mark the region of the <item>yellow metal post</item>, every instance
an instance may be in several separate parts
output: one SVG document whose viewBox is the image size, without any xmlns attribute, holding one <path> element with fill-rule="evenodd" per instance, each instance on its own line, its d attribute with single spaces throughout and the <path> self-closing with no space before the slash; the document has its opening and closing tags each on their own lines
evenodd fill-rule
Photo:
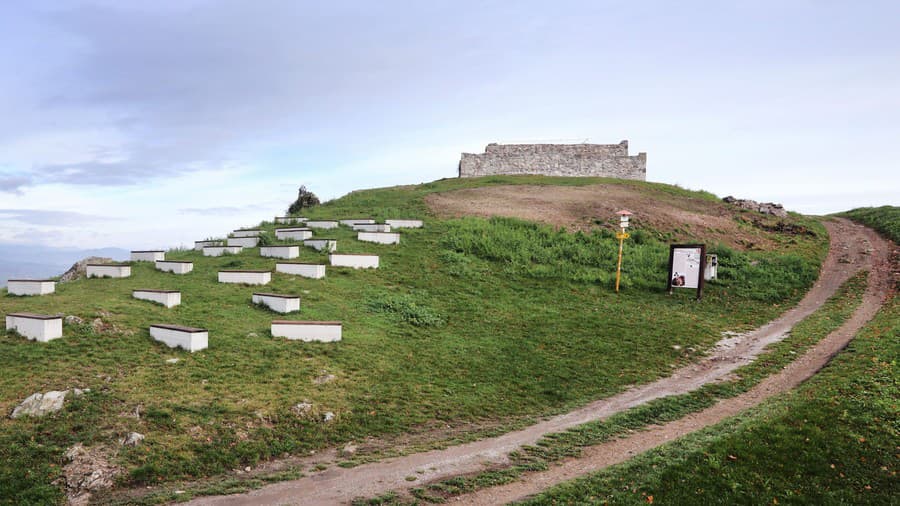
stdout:
<svg viewBox="0 0 900 506">
<path fill-rule="evenodd" d="M 616 236 L 620 242 L 619 246 L 618 259 L 616 278 L 615 289 L 616 293 L 618 293 L 619 289 L 621 273 L 621 269 L 623 253 L 623 247 L 624 239 L 628 238 L 629 234 L 623 231 L 616 234 Z"/>
</svg>

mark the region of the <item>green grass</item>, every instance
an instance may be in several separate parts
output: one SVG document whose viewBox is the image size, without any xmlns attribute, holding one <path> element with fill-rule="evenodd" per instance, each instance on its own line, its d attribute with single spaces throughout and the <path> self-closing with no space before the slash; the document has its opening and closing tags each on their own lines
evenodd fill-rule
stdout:
<svg viewBox="0 0 900 506">
<path fill-rule="evenodd" d="M 703 302 L 697 303 L 686 293 L 664 294 L 660 254 L 668 251 L 653 233 L 628 245 L 624 292 L 612 294 L 603 263 L 618 244 L 604 233 L 566 234 L 515 220 L 441 220 L 429 215 L 421 198 L 431 192 L 488 184 L 596 184 L 598 180 L 500 177 L 361 191 L 309 211 L 310 218 L 376 217 L 425 218 L 426 228 L 404 231 L 401 246 L 360 243 L 348 228 L 317 234 L 338 239 L 339 251 L 381 254 L 382 268 L 366 271 L 330 269 L 324 281 L 275 274 L 271 285 L 261 288 L 217 284 L 217 269 L 273 267 L 252 248 L 239 255 L 207 259 L 194 251 L 172 251 L 168 258 L 195 261 L 194 273 L 183 276 L 161 273 L 148 264 L 135 265 L 131 279 L 82 280 L 58 285 L 56 295 L 34 298 L 0 296 L 0 312 L 26 311 L 73 314 L 90 320 L 98 316 L 128 332 L 96 335 L 89 325 L 66 326 L 63 339 L 40 345 L 9 333 L 0 338 L 0 410 L 8 411 L 33 392 L 75 387 L 92 388 L 92 393 L 68 405 L 61 413 L 39 420 L 0 420 L 0 501 L 17 502 L 28 493 L 31 502 L 58 501 L 61 492 L 50 483 L 58 476 L 64 449 L 77 441 L 87 445 L 113 441 L 131 429 L 148 436 L 142 447 L 123 449 L 117 460 L 123 466 L 122 485 L 139 485 L 211 476 L 285 454 L 299 454 L 368 437 L 391 437 L 442 423 L 487 422 L 495 426 L 529 417 L 557 413 L 665 375 L 673 368 L 694 359 L 685 349 L 705 350 L 726 330 L 745 330 L 771 319 L 799 298 L 811 283 L 827 242 L 821 228 L 794 217 L 817 232 L 799 237 L 761 231 L 778 247 L 772 252 L 723 251 L 722 280 L 709 284 Z M 270 321 L 283 317 L 250 303 L 250 292 L 261 291 L 302 295 L 301 319 L 342 320 L 345 340 L 338 344 L 299 343 L 270 337 Z M 151 341 L 148 324 L 164 322 L 209 328 L 210 348 L 192 355 Z M 129 296 L 134 288 L 181 289 L 184 305 L 170 310 Z M 665 198 L 710 201 L 714 196 L 651 183 L 619 182 Z M 526 253 L 507 259 L 490 252 L 498 242 Z M 311 416 L 296 416 L 290 408 L 303 400 L 315 405 Z M 301 260 L 325 263 L 326 255 L 304 248 Z M 319 385 L 311 381 L 324 373 L 336 375 L 335 381 Z M 337 418 L 326 425 L 319 415 L 332 410 Z M 769 280 L 765 286 L 753 286 L 748 279 Z M 129 416 L 140 405 L 141 419 Z M 272 222 L 260 225 L 271 233 Z"/>
<path fill-rule="evenodd" d="M 900 384 L 897 379 L 897 362 L 900 357 L 900 303 L 894 297 L 839 356 L 818 375 L 794 391 L 766 402 L 746 413 L 591 476 L 553 488 L 525 504 L 647 504 L 650 495 L 657 504 L 896 504 L 900 487 L 897 480 L 898 465 L 897 442 L 900 438 Z"/>
<path fill-rule="evenodd" d="M 757 360 L 735 371 L 733 380 L 707 385 L 691 393 L 665 397 L 617 414 L 603 420 L 587 423 L 563 432 L 546 435 L 536 445 L 523 448 L 510 456 L 511 463 L 508 467 L 450 479 L 414 491 L 414 496 L 426 502 L 438 503 L 447 497 L 513 481 L 526 472 L 545 470 L 550 463 L 568 457 L 578 457 L 584 447 L 597 445 L 614 438 L 624 436 L 653 424 L 660 424 L 679 419 L 690 413 L 696 412 L 711 406 L 720 399 L 736 396 L 750 389 L 765 377 L 778 371 L 818 341 L 842 325 L 858 306 L 866 287 L 867 273 L 862 272 L 849 280 L 818 310 L 795 326 L 788 338 L 770 346 Z M 406 500 L 394 494 L 394 504 L 404 504 Z"/>
<path fill-rule="evenodd" d="M 875 207 L 859 208 L 837 214 L 837 215 L 851 219 L 870 227 L 876 230 L 896 243 L 900 244 L 900 207 L 894 206 Z"/>
</svg>

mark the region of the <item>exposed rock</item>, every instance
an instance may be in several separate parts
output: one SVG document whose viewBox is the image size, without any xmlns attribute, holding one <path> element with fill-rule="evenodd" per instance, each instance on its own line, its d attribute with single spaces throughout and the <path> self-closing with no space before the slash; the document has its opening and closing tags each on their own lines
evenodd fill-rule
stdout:
<svg viewBox="0 0 900 506">
<path fill-rule="evenodd" d="M 14 419 L 24 416 L 31 416 L 40 417 L 53 412 L 59 411 L 63 407 L 64 401 L 68 391 L 50 391 L 45 393 L 35 393 L 28 397 L 18 406 L 13 411 L 10 417 Z"/>
<path fill-rule="evenodd" d="M 329 411 L 325 413 L 324 412 L 323 421 L 323 422 L 328 423 L 334 420 L 335 416 L 334 412 Z"/>
<path fill-rule="evenodd" d="M 257 338 L 259 337 L 257 333 L 253 332 L 249 332 L 246 337 L 249 338 Z"/>
<path fill-rule="evenodd" d="M 787 217 L 788 214 L 781 204 L 767 202 L 769 203 L 761 203 L 748 199 L 738 199 L 732 196 L 727 196 L 722 199 L 725 203 L 734 205 L 742 209 L 746 209 L 782 218 Z"/>
<path fill-rule="evenodd" d="M 62 275 L 58 280 L 63 283 L 83 278 L 86 276 L 86 265 L 89 263 L 115 263 L 114 259 L 102 257 L 89 257 L 75 263 L 71 268 Z"/>
<path fill-rule="evenodd" d="M 171 358 L 164 361 L 168 364 L 175 364 L 179 362 L 179 358 Z"/>
<path fill-rule="evenodd" d="M 73 315 L 69 315 L 64 318 L 64 323 L 68 325 L 79 325 L 84 323 L 83 319 L 77 316 Z"/>
<path fill-rule="evenodd" d="M 130 432 L 127 436 L 120 440 L 120 443 L 125 446 L 137 446 L 145 439 L 145 435 L 135 432 Z"/>
<path fill-rule="evenodd" d="M 309 413 L 312 408 L 312 404 L 304 401 L 295 405 L 291 409 L 292 413 L 293 413 L 297 416 L 303 416 Z"/>
<path fill-rule="evenodd" d="M 358 450 L 357 446 L 352 443 L 347 443 L 341 451 L 341 456 L 347 458 L 351 457 L 356 454 L 357 450 Z"/>
<path fill-rule="evenodd" d="M 332 381 L 337 378 L 336 377 L 336 376 L 332 374 L 324 374 L 322 375 L 317 377 L 313 379 L 313 383 L 314 383 L 318 385 L 324 384 Z"/>
<path fill-rule="evenodd" d="M 41 417 L 49 413 L 53 413 L 62 409 L 66 397 L 70 392 L 75 396 L 80 396 L 91 389 L 78 389 L 76 388 L 72 390 L 56 391 L 51 391 L 44 393 L 35 393 L 28 397 L 18 406 L 13 411 L 9 417 L 14 419 L 25 416 Z"/>
<path fill-rule="evenodd" d="M 88 504 L 92 493 L 100 489 L 112 487 L 116 477 L 121 470 L 111 464 L 114 454 L 110 449 L 102 446 L 90 448 L 85 448 L 80 442 L 65 451 L 65 457 L 70 461 L 63 469 L 63 478 L 69 505 L 84 505 Z"/>
</svg>

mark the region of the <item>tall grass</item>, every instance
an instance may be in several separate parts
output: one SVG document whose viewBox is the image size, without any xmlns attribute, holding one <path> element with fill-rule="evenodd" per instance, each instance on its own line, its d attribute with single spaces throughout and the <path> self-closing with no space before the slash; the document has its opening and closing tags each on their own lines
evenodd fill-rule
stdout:
<svg viewBox="0 0 900 506">
<path fill-rule="evenodd" d="M 451 254 L 461 254 L 499 263 L 508 273 L 542 279 L 554 279 L 606 285 L 613 283 L 619 244 L 610 231 L 604 229 L 586 233 L 570 233 L 547 226 L 512 218 L 496 217 L 491 219 L 465 218 L 450 221 L 449 231 L 442 239 L 442 246 L 453 253 L 444 257 L 459 265 L 462 261 Z M 709 251 L 719 254 L 720 277 L 716 284 L 735 295 L 765 302 L 774 302 L 793 296 L 809 287 L 819 273 L 816 259 L 795 254 L 765 255 L 741 252 L 722 245 L 711 245 Z M 632 289 L 657 292 L 664 289 L 668 259 L 669 245 L 638 231 L 625 244 L 622 284 Z"/>
</svg>

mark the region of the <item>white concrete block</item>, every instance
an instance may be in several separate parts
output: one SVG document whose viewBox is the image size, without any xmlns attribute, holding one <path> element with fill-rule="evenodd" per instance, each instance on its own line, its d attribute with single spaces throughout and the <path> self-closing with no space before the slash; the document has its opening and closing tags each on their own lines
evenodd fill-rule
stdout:
<svg viewBox="0 0 900 506">
<path fill-rule="evenodd" d="M 384 224 L 361 224 L 357 225 L 352 225 L 353 230 L 357 231 L 370 232 L 391 232 L 391 228 L 390 225 Z"/>
<path fill-rule="evenodd" d="M 338 242 L 334 239 L 314 238 L 312 239 L 307 239 L 303 241 L 304 245 L 315 249 L 319 251 L 326 251 L 331 252 L 336 251 L 337 243 Z"/>
<path fill-rule="evenodd" d="M 326 266 L 319 264 L 292 263 L 290 262 L 277 262 L 275 271 L 282 273 L 301 276 L 309 278 L 318 279 L 324 278 L 326 274 Z"/>
<path fill-rule="evenodd" d="M 165 324 L 152 324 L 149 329 L 151 337 L 156 340 L 163 343 L 172 348 L 180 347 L 190 352 L 202 350 L 208 348 L 208 331 L 205 329 Z"/>
<path fill-rule="evenodd" d="M 205 247 L 216 246 L 225 246 L 225 240 L 204 240 L 202 241 L 195 241 L 194 249 L 200 251 Z"/>
<path fill-rule="evenodd" d="M 262 232 L 262 230 L 254 229 L 239 229 L 232 232 L 231 236 L 235 238 L 258 237 Z"/>
<path fill-rule="evenodd" d="M 156 269 L 165 272 L 171 272 L 177 274 L 187 274 L 193 270 L 193 263 L 188 261 L 175 261 L 166 260 L 162 261 L 156 261 L 155 264 Z"/>
<path fill-rule="evenodd" d="M 329 260 L 332 266 L 337 266 L 357 268 L 379 268 L 379 256 L 368 254 L 329 254 Z"/>
<path fill-rule="evenodd" d="M 133 290 L 132 296 L 137 299 L 150 301 L 158 303 L 168 308 L 180 305 L 181 301 L 181 292 L 168 290 L 141 289 L 143 290 Z"/>
<path fill-rule="evenodd" d="M 226 246 L 237 246 L 251 248 L 258 246 L 259 238 L 257 237 L 233 237 L 226 240 Z"/>
<path fill-rule="evenodd" d="M 286 259 L 290 259 L 299 257 L 300 251 L 300 246 L 294 245 L 276 245 L 272 246 L 262 246 L 260 249 L 260 256 Z"/>
<path fill-rule="evenodd" d="M 145 261 L 152 262 L 165 259 L 165 252 L 161 250 L 153 250 L 151 251 L 131 251 L 130 258 L 131 261 Z"/>
<path fill-rule="evenodd" d="M 312 221 L 307 221 L 306 226 L 310 228 L 316 228 L 327 229 L 338 228 L 339 224 L 339 221 L 323 220 L 316 220 Z"/>
<path fill-rule="evenodd" d="M 300 297 L 292 295 L 284 295 L 268 293 L 252 293 L 252 303 L 264 305 L 277 312 L 286 313 L 294 312 L 300 310 Z"/>
<path fill-rule="evenodd" d="M 36 280 L 14 279 L 7 280 L 7 289 L 9 294 L 21 296 L 39 296 L 54 293 L 56 284 L 55 280 Z"/>
<path fill-rule="evenodd" d="M 208 246 L 203 248 L 203 256 L 215 257 L 220 256 L 227 254 L 237 254 L 241 253 L 243 248 L 240 246 Z"/>
<path fill-rule="evenodd" d="M 313 233 L 311 229 L 307 228 L 277 228 L 275 231 L 275 235 L 277 239 L 282 240 L 290 239 L 297 240 L 304 240 L 312 237 Z"/>
<path fill-rule="evenodd" d="M 39 342 L 45 342 L 62 337 L 62 316 L 58 315 L 45 315 L 30 313 L 13 313 L 6 315 L 5 324 L 7 330 L 14 330 L 21 335 L 31 340 L 35 340 Z"/>
<path fill-rule="evenodd" d="M 357 238 L 359 241 L 379 243 L 382 244 L 400 244 L 400 233 L 384 232 L 358 232 Z"/>
<path fill-rule="evenodd" d="M 374 219 L 344 219 L 339 221 L 342 225 L 351 226 L 359 224 L 374 224 L 376 223 Z"/>
<path fill-rule="evenodd" d="M 131 266 L 127 264 L 86 264 L 86 274 L 87 278 L 96 277 L 123 278 L 131 276 Z"/>
<path fill-rule="evenodd" d="M 388 219 L 384 222 L 394 228 L 422 228 L 424 224 L 422 220 L 404 219 Z"/>
<path fill-rule="evenodd" d="M 291 340 L 299 340 L 307 342 L 336 342 L 341 340 L 342 336 L 342 324 L 338 321 L 295 321 L 277 320 L 272 322 L 271 327 L 271 332 L 274 337 L 284 337 Z"/>
<path fill-rule="evenodd" d="M 271 280 L 272 271 L 262 270 L 223 270 L 218 272 L 218 281 L 221 283 L 231 283 L 253 285 L 261 285 L 268 284 Z"/>
<path fill-rule="evenodd" d="M 277 224 L 303 223 L 308 219 L 304 217 L 297 217 L 289 216 L 287 217 L 274 217 L 274 223 Z"/>
</svg>

